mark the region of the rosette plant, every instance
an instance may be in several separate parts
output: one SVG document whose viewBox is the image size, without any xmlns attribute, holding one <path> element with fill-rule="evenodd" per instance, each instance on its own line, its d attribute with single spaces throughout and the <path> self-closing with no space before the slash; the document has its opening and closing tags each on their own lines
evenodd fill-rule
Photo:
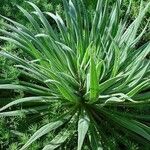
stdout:
<svg viewBox="0 0 150 150">
<path fill-rule="evenodd" d="M 23 98 L 8 101 L 8 104 L 4 105 L 0 108 L 0 116 L 15 116 L 22 115 L 42 117 L 51 114 L 50 106 L 55 103 L 60 105 L 60 111 L 57 116 L 51 118 L 49 123 L 44 125 L 35 132 L 20 150 L 28 149 L 31 144 L 38 139 L 51 132 L 53 132 L 57 135 L 51 139 L 48 145 L 44 146 L 43 150 L 50 150 L 55 149 L 73 139 L 76 139 L 74 148 L 80 150 L 85 148 L 87 144 L 89 149 L 97 150 L 102 149 L 112 149 L 109 138 L 113 136 L 113 142 L 116 143 L 116 148 L 120 144 L 125 145 L 125 139 L 129 139 L 146 147 L 150 141 L 149 115 L 147 115 L 138 111 L 141 106 L 147 109 L 150 103 L 150 95 L 149 91 L 150 87 L 150 62 L 146 57 L 150 51 L 150 43 L 148 42 L 137 48 L 136 46 L 142 36 L 145 32 L 148 25 L 144 28 L 142 32 L 138 34 L 138 29 L 142 20 L 150 5 L 149 3 L 144 8 L 141 2 L 139 14 L 135 20 L 129 24 L 128 20 L 128 16 L 130 9 L 130 5 L 123 17 L 120 17 L 121 11 L 122 1 L 118 0 L 113 4 L 106 0 L 98 0 L 94 14 L 90 14 L 86 7 L 86 0 L 71 1 L 63 0 L 64 12 L 64 18 L 60 17 L 57 13 L 53 14 L 49 12 L 42 12 L 34 3 L 26 2 L 35 9 L 32 13 L 27 12 L 26 10 L 19 6 L 18 7 L 29 21 L 33 28 L 29 29 L 23 25 L 6 17 L 0 16 L 6 21 L 1 24 L 6 29 L 0 29 L 1 33 L 0 39 L 12 42 L 23 51 L 24 57 L 18 56 L 3 50 L 0 51 L 1 57 L 5 57 L 14 61 L 15 65 L 25 77 L 29 80 L 9 83 L 4 82 L 0 84 L 0 89 L 17 90 L 22 91 L 25 93 Z M 57 28 L 53 29 L 49 22 L 50 18 L 56 20 Z"/>
</svg>

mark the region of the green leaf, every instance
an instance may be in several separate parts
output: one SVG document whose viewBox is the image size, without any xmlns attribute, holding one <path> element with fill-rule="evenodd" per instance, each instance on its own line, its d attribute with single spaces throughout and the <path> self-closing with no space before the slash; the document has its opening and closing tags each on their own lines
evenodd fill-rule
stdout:
<svg viewBox="0 0 150 150">
<path fill-rule="evenodd" d="M 99 94 L 100 94 L 106 90 L 110 87 L 115 84 L 121 80 L 126 76 L 124 75 L 118 75 L 118 76 L 111 78 L 102 83 L 99 84 Z"/>
<path fill-rule="evenodd" d="M 0 116 L 4 117 L 8 117 L 9 115 L 9 117 L 14 116 L 21 116 L 27 114 L 37 114 L 41 112 L 42 111 L 43 113 L 43 111 L 48 109 L 49 106 L 40 106 L 36 107 L 27 109 L 23 109 L 12 111 L 0 112 Z"/>
<path fill-rule="evenodd" d="M 45 101 L 52 102 L 53 102 L 58 98 L 54 97 L 43 97 L 45 96 L 41 97 L 43 96 L 39 97 L 38 96 L 36 97 L 31 97 L 21 98 L 13 101 L 4 106 L 5 107 L 0 108 L 0 111 L 2 111 L 10 107 L 21 103 L 28 102 L 33 102 L 31 101 L 40 102 L 38 101 L 43 102 L 47 102 Z"/>
<path fill-rule="evenodd" d="M 81 150 L 82 148 L 83 143 L 88 130 L 90 121 L 87 115 L 86 114 L 82 114 L 80 117 L 79 121 L 78 122 L 78 146 L 77 150 Z"/>
<path fill-rule="evenodd" d="M 35 132 L 30 138 L 27 142 L 20 150 L 24 150 L 28 147 L 35 141 L 39 138 L 53 130 L 57 129 L 58 128 L 66 122 L 66 119 L 63 120 L 63 117 L 62 119 L 57 121 L 53 122 L 50 123 L 45 125 Z M 68 118 L 67 116 L 66 118 Z"/>
<path fill-rule="evenodd" d="M 144 129 L 145 127 L 146 126 L 141 123 L 139 126 L 138 122 L 137 122 L 133 120 L 126 119 L 119 116 L 118 115 L 115 119 L 117 120 L 119 124 L 128 129 L 134 132 L 143 137 L 149 141 L 150 141 L 150 128 L 148 127 L 146 127 L 148 131 L 148 132 Z"/>
<path fill-rule="evenodd" d="M 42 150 L 53 150 L 57 148 L 63 143 L 66 141 L 70 134 L 68 130 L 64 131 L 63 133 L 59 133 L 49 144 L 45 146 Z"/>
<path fill-rule="evenodd" d="M 42 95 L 46 96 L 51 95 L 49 92 L 43 90 L 37 89 L 34 87 L 34 88 L 26 86 L 11 84 L 2 84 L 0 85 L 0 89 L 4 90 L 2 89 L 13 90 L 17 90 L 26 91 L 30 93 L 33 93 L 39 95 L 39 94 Z"/>
<path fill-rule="evenodd" d="M 96 65 L 94 61 L 94 59 L 95 58 L 91 57 L 90 64 L 90 99 L 93 103 L 95 101 L 98 95 L 97 96 L 98 92 L 98 89 L 99 85 L 98 78 L 96 70 Z"/>
<path fill-rule="evenodd" d="M 19 6 L 17 6 L 24 14 L 31 23 L 37 32 L 41 32 L 40 26 L 39 25 L 36 21 L 26 10 Z"/>
<path fill-rule="evenodd" d="M 90 127 L 89 132 L 90 130 L 89 138 L 92 150 L 93 149 L 94 150 L 94 149 L 97 150 L 103 150 L 100 140 L 99 141 L 100 136 L 96 130 L 94 126 L 95 125 L 90 125 Z"/>
<path fill-rule="evenodd" d="M 150 133 L 150 128 L 148 126 L 141 124 L 143 123 L 138 123 L 137 121 L 123 117 L 118 115 L 114 113 L 112 114 L 106 111 L 107 110 L 102 110 L 101 108 L 101 111 L 106 115 L 107 115 L 108 118 L 112 121 L 131 131 L 141 136 L 149 141 L 150 141 L 150 136 L 149 131 Z"/>
<path fill-rule="evenodd" d="M 138 85 L 129 92 L 126 94 L 130 97 L 132 97 L 136 94 L 142 89 L 145 87 L 150 85 L 150 79 L 149 79 L 145 81 L 144 81 Z"/>
<path fill-rule="evenodd" d="M 34 3 L 27 1 L 27 3 L 31 5 L 36 11 L 38 16 L 39 16 L 39 18 L 43 24 L 46 29 L 46 30 L 49 34 L 51 36 L 56 40 L 57 40 L 57 37 L 52 28 L 48 21 L 44 15 L 41 11 Z"/>
</svg>

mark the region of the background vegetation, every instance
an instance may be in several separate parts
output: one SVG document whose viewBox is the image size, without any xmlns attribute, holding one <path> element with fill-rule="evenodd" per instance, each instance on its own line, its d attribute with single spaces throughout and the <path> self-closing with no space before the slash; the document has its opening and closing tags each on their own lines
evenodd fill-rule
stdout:
<svg viewBox="0 0 150 150">
<path fill-rule="evenodd" d="M 21 118 L 15 117 L 11 119 L 7 118 L 1 118 L 0 121 L 0 149 L 3 150 L 17 150 L 19 145 L 25 144 L 31 134 L 32 135 L 36 130 L 38 125 L 36 124 L 33 126 L 25 128 L 23 127 L 19 127 L 19 123 L 21 120 Z M 26 4 L 24 0 L 0 0 L 0 10 L 1 10 L 0 14 L 7 17 L 24 24 L 30 28 L 30 24 L 29 23 L 23 15 L 23 13 L 19 11 L 16 5 L 22 6 L 24 8 L 28 10 L 32 10 L 30 6 Z M 22 77 L 19 71 L 13 67 L 13 63 L 10 60 L 0 57 L 0 83 L 2 83 L 2 79 L 6 79 L 4 83 L 8 83 Z M 60 0 L 54 0 L 56 1 L 50 0 L 29 0 L 35 3 L 41 10 L 45 11 L 56 12 L 56 11 L 60 14 L 62 14 L 62 1 Z M 15 93 L 14 91 L 6 90 L 0 90 L 0 100 L 6 99 L 4 100 L 6 101 L 11 98 L 22 97 L 24 93 Z M 18 50 L 14 44 L 12 44 L 0 41 L 0 46 L 9 51 L 12 51 L 18 55 L 22 55 L 22 52 L 19 48 Z M 31 150 L 36 150 L 43 146 L 44 142 L 40 141 L 42 142 L 35 142 L 32 146 Z M 17 129 L 18 131 L 20 128 L 24 129 L 24 133 L 17 133 L 13 132 Z M 43 123 L 45 122 L 48 120 L 45 117 Z M 3 20 L 0 16 L 0 22 L 3 22 Z M 2 28 L 1 24 L 0 28 Z M 39 127 L 42 123 L 38 124 L 40 124 Z M 47 136 L 52 136 L 50 135 L 49 135 Z"/>
</svg>

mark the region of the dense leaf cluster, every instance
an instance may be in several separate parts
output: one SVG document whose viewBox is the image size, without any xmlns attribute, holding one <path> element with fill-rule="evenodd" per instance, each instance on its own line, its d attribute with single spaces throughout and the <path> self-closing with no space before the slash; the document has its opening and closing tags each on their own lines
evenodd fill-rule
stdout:
<svg viewBox="0 0 150 150">
<path fill-rule="evenodd" d="M 22 96 L 15 99 L 9 99 L 5 105 L 1 100 L 0 116 L 7 117 L 18 116 L 22 117 L 27 116 L 30 121 L 35 118 L 34 122 L 39 122 L 42 117 L 49 117 L 50 122 L 46 122 L 42 127 L 36 130 L 26 143 L 22 146 L 21 150 L 28 148 L 31 144 L 49 133 L 53 133 L 50 142 L 45 144 L 43 150 L 55 149 L 59 147 L 71 149 L 72 141 L 74 142 L 73 148 L 78 150 L 85 149 L 91 149 L 95 150 L 102 149 L 119 149 L 124 146 L 124 150 L 132 147 L 128 140 L 139 143 L 139 146 L 145 149 L 149 149 L 150 134 L 148 109 L 150 102 L 149 92 L 150 84 L 150 61 L 146 58 L 150 51 L 150 43 L 147 42 L 138 47 L 136 46 L 148 27 L 148 23 L 138 35 L 140 25 L 150 6 L 150 2 L 145 6 L 141 3 L 138 15 L 134 21 L 129 24 L 130 3 L 123 17 L 121 13 L 122 0 L 118 0 L 112 4 L 106 0 L 98 0 L 93 15 L 86 8 L 86 1 L 81 0 L 77 1 L 74 0 L 70 1 L 63 0 L 64 15 L 62 18 L 58 13 L 42 12 L 33 2 L 27 2 L 27 4 L 33 7 L 34 11 L 30 13 L 22 7 L 18 6 L 19 9 L 30 22 L 32 28 L 28 28 L 24 25 L 4 16 L 0 15 L 5 21 L 0 24 L 5 28 L 0 29 L 1 34 L 0 39 L 9 42 L 14 43 L 18 48 L 22 50 L 24 55 L 20 56 L 4 50 L 0 51 L 1 57 L 5 57 L 13 61 L 16 67 L 27 80 L 22 79 L 10 81 L 2 80 L 0 86 L 0 90 L 14 90 L 14 92 L 23 93 Z M 49 17 L 56 22 L 57 28 L 53 28 L 49 22 Z"/>
</svg>

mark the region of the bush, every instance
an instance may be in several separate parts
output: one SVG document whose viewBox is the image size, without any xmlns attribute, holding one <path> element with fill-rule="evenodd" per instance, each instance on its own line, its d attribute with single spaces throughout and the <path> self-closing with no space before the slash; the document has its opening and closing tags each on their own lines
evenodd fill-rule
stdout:
<svg viewBox="0 0 150 150">
<path fill-rule="evenodd" d="M 32 27 L 29 29 L 25 26 L 5 17 L 2 18 L 10 23 L 2 23 L 7 28 L 0 31 L 5 35 L 0 37 L 0 39 L 15 43 L 18 48 L 22 49 L 24 53 L 24 57 L 19 56 L 5 51 L 1 51 L 0 55 L 14 61 L 16 66 L 25 77 L 29 77 L 27 81 L 18 80 L 20 82 L 9 84 L 1 84 L 0 89 L 6 89 L 24 92 L 23 98 L 19 98 L 11 101 L 0 109 L 0 116 L 22 116 L 26 115 L 28 124 L 34 118 L 34 122 L 40 122 L 43 117 L 49 117 L 48 122 L 40 128 L 36 129 L 35 133 L 31 136 L 24 146 L 22 146 L 21 150 L 28 148 L 31 144 L 48 133 L 52 133 L 50 137 L 51 141 L 45 144 L 43 150 L 50 149 L 55 149 L 61 146 L 62 149 L 72 149 L 72 147 L 79 150 L 84 149 L 121 149 L 123 146 L 125 149 L 134 148 L 138 146 L 132 143 L 137 143 L 140 148 L 148 149 L 150 138 L 150 131 L 148 126 L 149 118 L 148 114 L 150 81 L 149 77 L 150 69 L 150 64 L 146 57 L 150 51 L 150 43 L 145 43 L 136 50 L 136 45 L 146 30 L 146 27 L 141 34 L 137 35 L 138 29 L 142 20 L 150 5 L 150 2 L 144 9 L 141 5 L 141 11 L 135 20 L 128 26 L 128 20 L 126 15 L 120 19 L 121 5 L 120 1 L 115 2 L 110 10 L 111 4 L 101 0 L 98 1 L 94 16 L 87 12 L 86 8 L 82 0 L 68 2 L 64 0 L 64 6 L 65 22 L 58 14 L 46 13 L 42 13 L 36 5 L 30 2 L 26 2 L 33 7 L 35 11 L 32 15 L 20 6 L 19 8 L 31 23 Z M 58 29 L 54 30 L 47 20 L 47 15 L 56 21 Z M 131 144 L 128 140 L 132 141 Z"/>
</svg>

